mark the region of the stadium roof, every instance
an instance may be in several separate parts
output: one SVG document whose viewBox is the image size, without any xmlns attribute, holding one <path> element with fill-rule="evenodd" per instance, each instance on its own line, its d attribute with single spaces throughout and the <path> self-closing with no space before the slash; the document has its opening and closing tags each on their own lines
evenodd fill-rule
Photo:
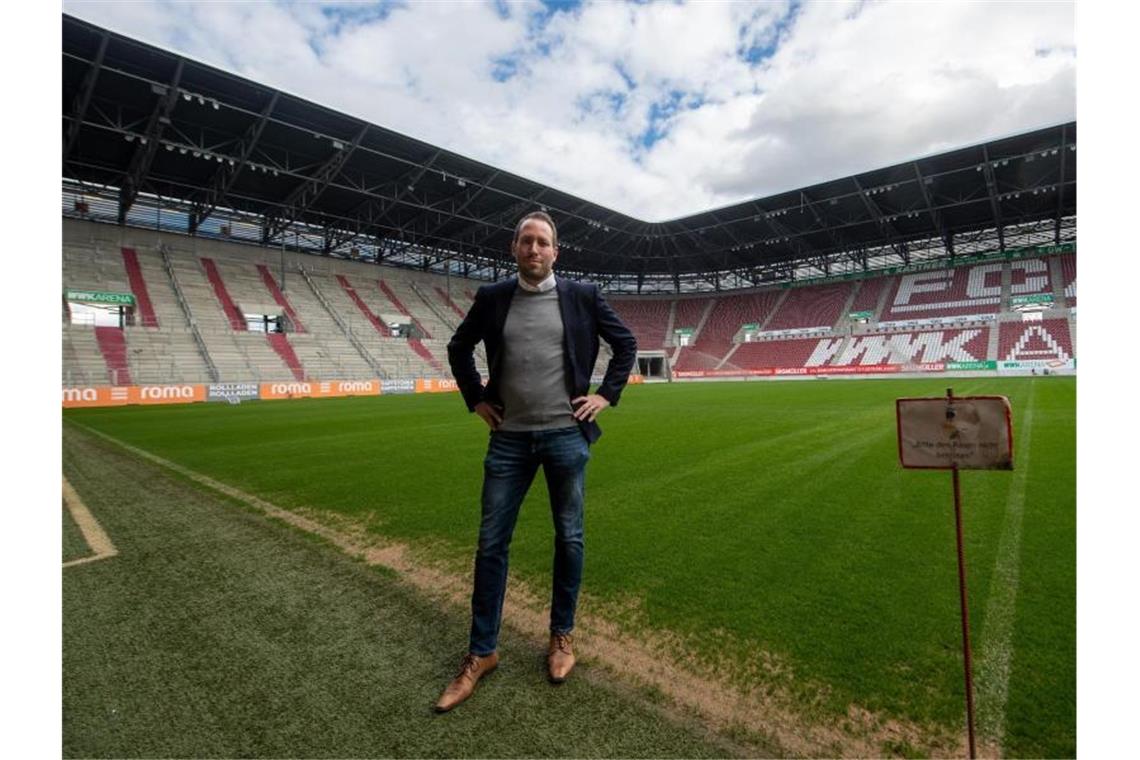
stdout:
<svg viewBox="0 0 1140 760">
<path fill-rule="evenodd" d="M 63 183 L 117 190 L 117 222 L 128 223 L 131 208 L 142 199 L 156 197 L 185 205 L 186 232 L 206 234 L 209 224 L 234 212 L 258 218 L 260 243 L 279 244 L 290 229 L 322 230 L 325 254 L 339 255 L 349 247 L 367 245 L 376 259 L 397 262 L 413 251 L 424 269 L 458 261 L 467 274 L 507 265 L 514 222 L 526 211 L 545 207 L 559 223 L 560 270 L 605 281 L 623 278 L 645 281 L 736 287 L 794 278 L 805 264 L 822 276 L 838 268 L 911 263 L 911 256 L 952 256 L 987 246 L 1001 250 L 1024 243 L 1025 228 L 1060 241 L 1076 212 L 1076 122 L 1071 122 L 926 157 L 665 222 L 650 223 L 218 69 L 63 15 Z"/>
</svg>

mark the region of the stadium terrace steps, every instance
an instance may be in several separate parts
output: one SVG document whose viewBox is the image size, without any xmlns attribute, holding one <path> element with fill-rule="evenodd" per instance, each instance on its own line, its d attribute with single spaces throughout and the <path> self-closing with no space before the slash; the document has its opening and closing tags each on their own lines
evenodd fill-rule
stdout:
<svg viewBox="0 0 1140 760">
<path fill-rule="evenodd" d="M 733 347 L 735 338 L 744 324 L 752 323 L 762 325 L 767 321 L 781 299 L 785 297 L 786 291 L 767 290 L 753 293 L 723 296 L 716 299 L 710 299 L 710 307 L 706 310 L 703 322 L 692 342 L 693 352 L 687 352 L 678 369 L 714 369 Z M 705 366 L 708 360 L 704 357 L 715 357 L 716 363 L 711 367 Z M 695 362 L 699 362 L 700 366 L 690 366 Z"/>
<path fill-rule="evenodd" d="M 795 339 L 760 341 L 740 344 L 733 358 L 734 364 L 743 369 L 795 368 L 808 366 L 808 362 L 817 346 L 825 340 L 832 341 L 837 339 Z"/>
<path fill-rule="evenodd" d="M 290 339 L 295 351 L 306 369 L 308 375 L 317 379 L 363 379 L 376 376 L 377 372 L 344 331 L 331 311 L 332 307 L 317 290 L 318 286 L 313 278 L 304 273 L 299 273 L 306 286 L 291 290 L 290 301 L 303 316 L 308 332 L 293 334 Z M 339 286 L 334 286 L 335 290 L 340 291 Z"/>
<path fill-rule="evenodd" d="M 995 361 L 1000 359 L 999 352 L 999 337 L 1000 335 L 999 322 L 994 322 L 988 334 L 987 349 L 985 359 Z"/>
<path fill-rule="evenodd" d="M 232 316 L 224 312 L 216 290 L 208 279 L 208 274 L 193 251 L 180 251 L 167 247 L 167 253 L 172 283 L 176 282 L 193 328 L 201 340 L 203 349 L 215 368 L 217 382 L 229 382 L 258 379 L 258 375 L 239 344 L 235 336 L 241 334 L 234 329 Z"/>
<path fill-rule="evenodd" d="M 88 289 L 99 291 L 125 293 L 131 292 L 129 281 L 118 246 L 112 249 L 101 242 L 68 242 L 63 245 L 64 271 L 66 275 L 64 287 Z"/>
<path fill-rule="evenodd" d="M 122 329 L 115 327 L 95 326 L 94 332 L 99 348 L 102 353 L 110 380 L 113 385 L 131 385 L 132 381 L 130 369 L 127 360 L 127 348 Z"/>
<path fill-rule="evenodd" d="M 1062 274 L 1062 282 L 1064 299 L 1064 303 L 1070 307 L 1077 307 L 1076 281 L 1077 275 L 1076 258 L 1075 254 L 1065 254 L 1059 257 Z"/>
<path fill-rule="evenodd" d="M 286 335 L 282 333 L 267 333 L 266 337 L 269 344 L 290 370 L 295 380 L 304 382 L 305 378 L 305 373 L 301 362 L 290 343 Z"/>
<path fill-rule="evenodd" d="M 393 314 L 395 305 L 374 280 L 370 280 L 366 286 L 359 287 L 345 275 L 337 274 L 336 278 L 340 284 L 341 298 L 348 298 L 355 304 L 356 310 L 363 314 L 377 331 L 383 331 L 380 340 L 369 340 L 364 343 L 386 375 L 392 377 L 425 377 L 445 374 L 443 368 L 434 358 L 429 358 L 417 350 L 406 338 L 393 336 L 380 318 L 382 314 Z M 431 351 L 421 339 L 422 346 L 430 357 Z M 406 312 L 398 312 L 407 316 Z"/>
<path fill-rule="evenodd" d="M 121 253 L 131 289 L 136 301 L 141 325 L 145 327 L 158 327 L 159 323 L 150 297 L 145 278 L 141 269 L 135 249 L 128 247 L 122 247 Z"/>
<path fill-rule="evenodd" d="M 708 297 L 677 299 L 676 304 L 676 310 L 675 329 L 694 329 L 694 334 L 691 340 L 696 338 L 700 327 L 703 323 L 707 313 L 716 300 Z"/>
<path fill-rule="evenodd" d="M 417 329 L 423 338 L 433 338 L 432 334 L 415 315 L 411 313 L 400 298 L 393 290 L 389 283 L 380 278 L 377 282 L 381 291 L 396 308 L 399 313 L 410 318 Z"/>
<path fill-rule="evenodd" d="M 1009 297 L 1024 295 L 1051 294 L 1054 289 L 1049 264 L 1046 260 L 1037 258 L 1030 258 L 1008 262 L 1006 269 L 1009 277 L 1003 281 L 1003 293 L 1008 293 Z M 1008 307 L 1008 300 L 1003 302 Z"/>
<path fill-rule="evenodd" d="M 444 369 L 421 340 L 417 338 L 410 338 L 406 341 L 415 353 L 428 362 L 431 367 L 439 373 L 443 373 Z"/>
<path fill-rule="evenodd" d="M 246 320 L 230 295 L 213 260 L 202 256 L 200 260 L 216 296 L 230 322 L 230 326 L 234 331 L 243 332 L 247 330 Z"/>
<path fill-rule="evenodd" d="M 440 297 L 443 302 L 461 319 L 465 318 L 466 314 L 451 298 L 448 293 L 438 286 L 433 286 L 435 291 Z"/>
<path fill-rule="evenodd" d="M 677 309 L 677 301 L 672 299 L 669 303 L 669 310 L 663 345 L 668 346 L 673 345 L 674 329 L 676 321 Z"/>
<path fill-rule="evenodd" d="M 442 275 L 383 266 L 381 282 L 374 264 L 273 251 L 130 228 L 106 235 L 106 225 L 88 224 L 65 226 L 63 253 L 64 282 L 68 287 L 137 294 L 137 321 L 120 330 L 115 370 L 125 369 L 134 383 L 289 380 L 319 380 L 447 376 L 446 340 L 474 298 L 475 283 L 459 280 L 446 285 Z M 948 272 L 933 270 L 795 287 L 771 286 L 752 292 L 636 296 L 611 293 L 609 300 L 637 337 L 642 351 L 665 353 L 670 369 L 734 370 L 952 361 L 1059 359 L 1075 356 L 1075 314 L 1065 307 L 1075 305 L 1075 255 L 1065 254 L 963 266 Z M 93 326 L 65 325 L 61 338 L 66 383 L 106 383 L 111 372 Z M 744 323 L 756 323 L 764 330 L 824 327 L 839 331 L 822 337 L 780 338 L 737 344 Z M 1013 295 L 1052 294 L 1055 307 L 1043 312 L 1043 321 L 1023 322 L 1020 313 L 1000 309 Z M 245 329 L 243 311 L 287 315 L 297 330 L 276 338 Z M 399 312 L 432 338 L 391 337 L 384 323 Z M 845 313 L 867 310 L 882 318 L 867 325 L 846 325 Z M 693 329 L 689 348 L 677 347 L 674 328 Z M 154 321 L 150 322 L 133 279 L 144 282 Z M 600 375 L 610 355 L 604 344 L 594 371 Z M 476 363 L 485 374 L 486 360 L 477 348 Z M 284 280 L 274 282 L 279 255 Z M 293 356 L 284 356 L 275 344 L 288 345 Z M 930 316 L 944 320 L 942 324 L 922 324 Z M 998 319 L 966 319 L 996 313 Z M 61 309 L 64 321 L 71 318 L 65 304 Z"/>
<path fill-rule="evenodd" d="M 1001 324 L 997 360 L 1002 361 L 1026 361 L 1049 360 L 1067 361 L 1075 355 L 1071 339 L 1068 320 L 1064 318 L 1053 318 L 1039 321 L 1020 322 L 1012 321 Z"/>
<path fill-rule="evenodd" d="M 107 365 L 99 346 L 93 327 L 85 325 L 68 325 L 63 328 L 63 379 L 65 383 L 88 385 L 97 384 L 105 384 L 109 382 Z"/>
<path fill-rule="evenodd" d="M 168 328 L 150 329 L 138 327 L 129 327 L 123 332 L 128 348 L 128 358 L 133 378 L 137 383 L 160 384 L 173 382 L 182 383 L 208 383 L 212 381 L 209 370 L 191 333 L 188 328 Z"/>
<path fill-rule="evenodd" d="M 993 314 L 1001 312 L 1011 296 L 1047 293 L 1051 290 L 1049 268 L 1044 259 L 1028 258 L 1002 262 L 991 262 L 970 266 L 910 273 L 898 276 L 889 308 L 881 317 L 889 321 L 899 321 L 930 318 Z"/>
<path fill-rule="evenodd" d="M 844 305 L 848 302 L 853 290 L 853 285 L 849 281 L 789 289 L 786 296 L 772 312 L 772 317 L 762 326 L 762 330 L 778 330 L 804 328 L 833 327 L 841 318 Z"/>
<path fill-rule="evenodd" d="M 1054 305 L 1057 307 L 1063 307 L 1067 305 L 1064 290 L 1064 274 L 1060 257 L 1055 256 L 1047 259 L 1052 287 L 1052 294 L 1054 298 Z"/>
<path fill-rule="evenodd" d="M 891 294 L 897 281 L 897 276 L 892 276 L 885 279 L 884 277 L 877 304 L 874 308 L 874 320 L 876 323 L 882 320 L 882 316 L 885 312 Z"/>
<path fill-rule="evenodd" d="M 277 304 L 281 306 L 289 317 L 296 332 L 305 333 L 306 329 L 293 306 L 269 271 L 268 267 L 264 264 L 258 264 L 257 269 L 265 286 L 272 296 Z"/>
<path fill-rule="evenodd" d="M 610 298 L 609 302 L 622 320 L 633 333 L 637 341 L 639 350 L 656 350 L 666 346 L 668 337 L 667 327 L 669 315 L 673 302 L 664 300 L 637 300 Z"/>
<path fill-rule="evenodd" d="M 330 348 L 336 351 L 338 346 L 350 345 L 357 356 L 354 360 L 343 354 L 341 359 L 365 364 L 369 369 L 369 376 L 389 377 L 374 352 L 376 346 L 372 339 L 375 334 L 375 329 L 370 322 L 363 330 L 355 328 L 354 314 L 359 321 L 359 308 L 339 281 L 325 282 L 325 276 L 298 266 L 299 272 L 309 287 L 309 291 L 322 308 L 317 312 L 323 320 L 329 320 L 336 325 L 336 331 L 329 326 L 326 338 L 330 340 Z M 310 318 L 310 327 L 314 326 Z"/>
<path fill-rule="evenodd" d="M 998 262 L 958 268 L 923 271 L 899 276 L 889 307 L 883 316 L 887 320 L 896 321 L 993 313 L 1000 311 L 1002 263 Z"/>
<path fill-rule="evenodd" d="M 739 365 L 730 361 L 739 350 L 743 344 L 738 343 L 733 345 L 733 346 L 723 358 L 719 362 L 715 369 L 723 369 L 727 368 L 732 369 L 740 369 Z"/>
<path fill-rule="evenodd" d="M 840 366 L 890 364 L 906 364 L 984 361 L 987 355 L 990 327 L 978 327 L 965 329 L 925 330 L 905 331 L 854 336 L 847 342 L 840 338 L 819 339 L 807 366 Z"/>
<path fill-rule="evenodd" d="M 163 264 L 160 253 L 152 249 L 134 248 L 140 269 L 148 284 L 148 291 L 160 328 L 188 329 L 187 316 L 179 305 L 173 282 Z"/>
<path fill-rule="evenodd" d="M 380 335 L 386 337 L 390 337 L 391 333 L 387 326 L 382 323 L 378 317 L 363 300 L 358 292 L 344 275 L 337 274 L 336 279 L 345 293 L 352 301 L 360 312 Z"/>
<path fill-rule="evenodd" d="M 678 371 L 713 370 L 717 368 L 721 362 L 722 355 L 710 355 L 693 346 L 687 346 L 680 349 L 675 356 L 674 369 Z"/>
<path fill-rule="evenodd" d="M 858 284 L 847 312 L 876 312 L 889 278 L 872 278 L 857 281 Z"/>
</svg>

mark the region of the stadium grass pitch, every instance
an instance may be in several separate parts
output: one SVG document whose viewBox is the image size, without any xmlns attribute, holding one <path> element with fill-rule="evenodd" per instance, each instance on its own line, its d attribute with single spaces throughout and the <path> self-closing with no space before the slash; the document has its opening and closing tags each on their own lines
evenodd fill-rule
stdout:
<svg viewBox="0 0 1140 760">
<path fill-rule="evenodd" d="M 260 514 L 88 434 L 71 430 L 64 435 L 65 474 L 112 535 L 121 554 L 111 559 L 65 569 L 63 579 L 63 757 L 718 757 L 734 749 L 697 724 L 679 722 L 643 698 L 586 676 L 555 690 L 546 682 L 541 649 L 507 631 L 503 640 L 504 665 L 488 678 L 477 699 L 452 714 L 437 717 L 431 710 L 439 691 L 454 674 L 462 650 L 449 634 L 465 621 L 423 599 L 389 573 L 378 572 L 316 538 Z"/>
<path fill-rule="evenodd" d="M 898 466 L 893 401 L 900 396 L 941 396 L 950 385 L 957 395 L 1004 393 L 1014 407 L 1015 471 L 962 473 L 962 489 L 980 735 L 1008 756 L 1073 756 L 1076 751 L 1076 611 L 1075 378 L 932 378 L 919 380 L 699 383 L 630 387 L 619 405 L 599 418 L 606 433 L 595 448 L 587 479 L 587 556 L 583 600 L 628 632 L 655 631 L 677 637 L 692 658 L 742 688 L 778 688 L 796 695 L 805 715 L 836 722 L 858 710 L 965 733 L 952 498 L 948 472 L 905 471 Z M 64 417 L 288 508 L 316 510 L 347 517 L 450 567 L 468 568 L 478 522 L 478 495 L 487 431 L 454 394 L 331 400 L 71 410 Z M 536 590 L 549 587 L 551 529 L 541 477 L 522 510 L 512 550 L 512 576 Z M 467 622 L 455 619 L 447 632 L 462 647 Z"/>
</svg>

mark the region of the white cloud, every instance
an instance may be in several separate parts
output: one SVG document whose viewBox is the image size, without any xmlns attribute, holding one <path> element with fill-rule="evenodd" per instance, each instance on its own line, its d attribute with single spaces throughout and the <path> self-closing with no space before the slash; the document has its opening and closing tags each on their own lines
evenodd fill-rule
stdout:
<svg viewBox="0 0 1140 760">
<path fill-rule="evenodd" d="M 672 218 L 1076 117 L 1074 5 L 1063 3 L 767 3 L 721 2 L 628 4 L 596 0 L 552 13 L 537 3 L 406 3 L 374 8 L 356 5 L 146 2 L 66 2 L 64 11 L 621 211 L 650 221 Z"/>
</svg>

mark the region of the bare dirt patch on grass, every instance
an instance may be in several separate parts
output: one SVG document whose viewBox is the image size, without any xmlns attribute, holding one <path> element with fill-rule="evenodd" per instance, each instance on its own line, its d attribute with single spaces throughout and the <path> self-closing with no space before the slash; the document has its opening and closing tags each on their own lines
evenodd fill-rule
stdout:
<svg viewBox="0 0 1140 760">
<path fill-rule="evenodd" d="M 873 757 L 891 755 L 957 756 L 965 754 L 964 740 L 943 726 L 915 725 L 853 705 L 839 720 L 816 714 L 782 684 L 796 677 L 789 666 L 766 652 L 757 652 L 747 680 L 754 684 L 743 688 L 738 671 L 733 678 L 726 677 L 734 663 L 710 663 L 697 659 L 677 635 L 646 629 L 633 634 L 605 617 L 606 604 L 592 602 L 584 606 L 602 611 L 579 615 L 576 631 L 580 661 L 604 670 L 651 695 L 685 722 L 695 717 L 748 755 L 827 757 Z M 443 604 L 465 609 L 470 599 L 470 574 L 428 559 L 414 547 L 390 541 L 368 529 L 367 524 L 318 510 L 287 509 L 86 427 L 85 431 L 303 531 L 319 536 L 352 557 L 393 571 L 428 598 Z M 504 622 L 535 641 L 536 649 L 544 648 L 549 616 L 545 597 L 512 578 L 504 607 Z M 636 601 L 630 601 L 633 616 L 637 618 Z"/>
</svg>

